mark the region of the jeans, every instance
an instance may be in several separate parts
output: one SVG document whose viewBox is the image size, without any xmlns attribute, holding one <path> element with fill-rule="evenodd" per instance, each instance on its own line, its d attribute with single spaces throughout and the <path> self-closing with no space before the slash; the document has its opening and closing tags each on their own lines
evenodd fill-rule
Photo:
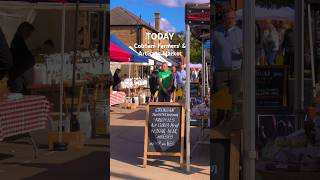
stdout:
<svg viewBox="0 0 320 180">
<path fill-rule="evenodd" d="M 171 98 L 171 96 L 169 92 L 167 93 L 169 94 L 164 93 L 163 91 L 159 91 L 158 100 L 158 102 L 170 102 Z"/>
<path fill-rule="evenodd" d="M 275 63 L 276 58 L 278 53 L 278 51 L 271 51 L 269 55 L 268 56 L 268 60 L 267 58 L 268 61 L 269 66 L 270 65 L 274 65 Z"/>
</svg>

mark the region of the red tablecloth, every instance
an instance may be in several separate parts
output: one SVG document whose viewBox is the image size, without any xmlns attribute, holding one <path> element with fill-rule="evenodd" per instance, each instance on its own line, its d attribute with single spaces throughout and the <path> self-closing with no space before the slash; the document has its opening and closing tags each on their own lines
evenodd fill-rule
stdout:
<svg viewBox="0 0 320 180">
<path fill-rule="evenodd" d="M 24 96 L 23 98 L 15 100 L 8 100 L 0 101 L 0 141 L 7 137 L 26 133 L 37 130 L 44 129 L 46 128 L 48 120 L 50 110 L 50 106 L 48 101 L 45 96 Z"/>
<path fill-rule="evenodd" d="M 114 92 L 111 92 L 110 97 L 110 105 L 112 106 L 117 104 L 121 104 L 125 102 L 126 96 L 125 92 L 116 91 L 112 91 Z"/>
</svg>

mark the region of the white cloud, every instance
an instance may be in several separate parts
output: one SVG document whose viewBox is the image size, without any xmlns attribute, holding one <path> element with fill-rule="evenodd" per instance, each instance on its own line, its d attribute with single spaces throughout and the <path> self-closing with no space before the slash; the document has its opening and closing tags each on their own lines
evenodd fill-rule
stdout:
<svg viewBox="0 0 320 180">
<path fill-rule="evenodd" d="M 144 0 L 151 3 L 156 3 L 171 7 L 183 7 L 186 3 L 190 2 L 191 3 L 208 3 L 211 1 L 209 0 Z"/>
<path fill-rule="evenodd" d="M 168 32 L 175 32 L 176 30 L 176 29 L 167 19 L 163 18 L 161 18 L 160 21 L 160 27 L 163 31 Z"/>
</svg>

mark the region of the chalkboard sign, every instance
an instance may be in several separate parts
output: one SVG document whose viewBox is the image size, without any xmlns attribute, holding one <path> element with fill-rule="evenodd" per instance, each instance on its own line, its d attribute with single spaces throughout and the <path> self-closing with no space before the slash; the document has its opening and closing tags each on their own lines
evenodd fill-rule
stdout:
<svg viewBox="0 0 320 180">
<path fill-rule="evenodd" d="M 275 65 L 273 66 L 257 66 L 256 69 L 256 106 L 259 107 L 275 107 L 286 106 L 287 104 L 287 74 L 286 67 L 284 66 Z"/>
<path fill-rule="evenodd" d="M 180 156 L 180 162 L 182 166 L 183 161 L 184 139 L 184 109 L 181 104 L 177 103 L 153 102 L 148 105 L 147 109 L 145 130 L 144 153 L 144 160 L 143 164 L 146 168 L 148 154 L 149 155 L 159 155 L 176 156 Z"/>
</svg>

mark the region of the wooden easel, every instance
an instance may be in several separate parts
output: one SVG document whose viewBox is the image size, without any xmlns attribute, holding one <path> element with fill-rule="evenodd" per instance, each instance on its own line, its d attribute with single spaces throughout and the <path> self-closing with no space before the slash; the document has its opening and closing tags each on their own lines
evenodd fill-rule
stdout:
<svg viewBox="0 0 320 180">
<path fill-rule="evenodd" d="M 185 112 L 184 108 L 181 104 L 177 103 L 161 102 L 150 102 L 147 107 L 146 117 L 145 132 L 144 144 L 143 167 L 146 168 L 147 164 L 147 156 L 171 156 L 180 157 L 180 165 L 181 169 L 183 167 L 184 157 L 184 149 L 185 123 Z M 148 149 L 148 143 L 149 137 L 148 138 L 149 113 L 149 106 L 162 106 L 167 107 L 172 106 L 177 107 L 181 107 L 181 111 L 180 130 L 181 135 L 179 136 L 181 137 L 180 152 L 149 152 Z"/>
</svg>

